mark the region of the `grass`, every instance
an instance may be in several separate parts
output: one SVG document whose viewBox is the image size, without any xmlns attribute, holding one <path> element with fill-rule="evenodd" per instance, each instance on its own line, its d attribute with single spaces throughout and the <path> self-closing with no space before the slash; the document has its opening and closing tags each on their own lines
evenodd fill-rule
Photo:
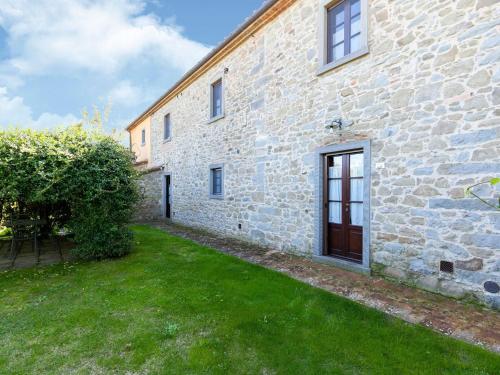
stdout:
<svg viewBox="0 0 500 375">
<path fill-rule="evenodd" d="M 131 255 L 120 260 L 56 266 L 47 268 L 4 272 L 0 276 L 0 374 L 330 374 L 500 374 L 500 357 L 477 347 L 445 337 L 419 326 L 410 325 L 376 311 L 294 280 L 286 276 L 239 260 L 194 243 L 145 226 L 138 226 L 134 228 L 137 243 Z"/>
</svg>

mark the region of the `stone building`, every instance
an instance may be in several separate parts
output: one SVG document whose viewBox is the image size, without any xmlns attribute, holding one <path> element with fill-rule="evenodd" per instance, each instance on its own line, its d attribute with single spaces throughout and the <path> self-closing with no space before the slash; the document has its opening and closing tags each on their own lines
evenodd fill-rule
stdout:
<svg viewBox="0 0 500 375">
<path fill-rule="evenodd" d="M 471 296 L 498 308 L 500 275 L 500 212 L 463 193 L 467 187 L 500 175 L 500 3 L 495 0 L 356 0 L 334 1 L 310 0 L 271 0 L 173 86 L 127 128 L 135 141 L 132 145 L 146 173 L 143 182 L 144 201 L 137 214 L 142 219 L 170 219 L 175 222 L 204 229 L 284 251 L 302 254 L 323 262 L 367 273 L 376 272 L 410 282 L 424 288 L 459 297 Z M 489 184 L 477 186 L 477 194 L 491 200 L 499 195 Z"/>
</svg>

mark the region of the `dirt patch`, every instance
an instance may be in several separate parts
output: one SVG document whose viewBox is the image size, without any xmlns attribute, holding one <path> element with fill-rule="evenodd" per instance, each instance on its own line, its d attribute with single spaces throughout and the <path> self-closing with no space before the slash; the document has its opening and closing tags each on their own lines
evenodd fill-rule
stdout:
<svg viewBox="0 0 500 375">
<path fill-rule="evenodd" d="M 29 268 L 37 266 L 45 266 L 62 262 L 74 260 L 70 252 L 74 245 L 68 241 L 61 241 L 61 253 L 59 253 L 57 246 L 50 241 L 45 241 L 40 244 L 40 258 L 37 257 L 29 241 L 26 241 L 18 253 L 16 257 L 11 257 L 10 250 L 10 241 L 5 241 L 0 244 L 0 272 L 5 270 Z"/>
<path fill-rule="evenodd" d="M 367 276 L 314 262 L 310 259 L 252 245 L 239 241 L 222 237 L 203 231 L 162 222 L 148 223 L 171 234 L 192 240 L 198 243 L 262 266 L 285 273 L 291 277 L 382 311 L 411 323 L 423 325 L 441 333 L 475 344 L 500 353 L 500 313 L 489 309 L 411 287 L 374 276 Z"/>
</svg>

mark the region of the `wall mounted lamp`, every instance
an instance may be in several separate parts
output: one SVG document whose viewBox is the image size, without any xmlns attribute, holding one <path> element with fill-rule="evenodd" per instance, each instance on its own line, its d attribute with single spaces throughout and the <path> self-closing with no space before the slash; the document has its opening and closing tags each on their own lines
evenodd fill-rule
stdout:
<svg viewBox="0 0 500 375">
<path fill-rule="evenodd" d="M 330 131 L 328 132 L 333 135 L 334 130 L 338 129 L 338 131 L 351 126 L 355 123 L 351 120 L 345 120 L 341 118 L 336 118 L 326 124 L 325 128 Z"/>
</svg>

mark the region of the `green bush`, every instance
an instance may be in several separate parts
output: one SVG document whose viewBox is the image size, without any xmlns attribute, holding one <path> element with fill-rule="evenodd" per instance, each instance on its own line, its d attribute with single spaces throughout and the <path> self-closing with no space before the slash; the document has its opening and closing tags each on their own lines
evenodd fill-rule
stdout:
<svg viewBox="0 0 500 375">
<path fill-rule="evenodd" d="M 134 205 L 138 198 L 136 179 L 137 175 L 132 164 L 132 155 L 129 150 L 110 137 L 94 131 L 85 131 L 82 126 L 75 126 L 67 129 L 51 132 L 43 132 L 27 130 L 0 131 L 0 212 L 5 213 L 12 210 L 22 210 L 30 212 L 43 212 L 49 216 L 52 226 L 68 228 L 74 235 L 76 245 L 74 252 L 76 256 L 86 259 L 98 259 L 121 256 L 129 252 L 132 241 L 131 234 L 127 227 Z"/>
<path fill-rule="evenodd" d="M 11 236 L 11 232 L 12 233 L 10 228 L 2 227 L 0 225 L 0 238 L 3 237 L 7 237 Z"/>
</svg>

